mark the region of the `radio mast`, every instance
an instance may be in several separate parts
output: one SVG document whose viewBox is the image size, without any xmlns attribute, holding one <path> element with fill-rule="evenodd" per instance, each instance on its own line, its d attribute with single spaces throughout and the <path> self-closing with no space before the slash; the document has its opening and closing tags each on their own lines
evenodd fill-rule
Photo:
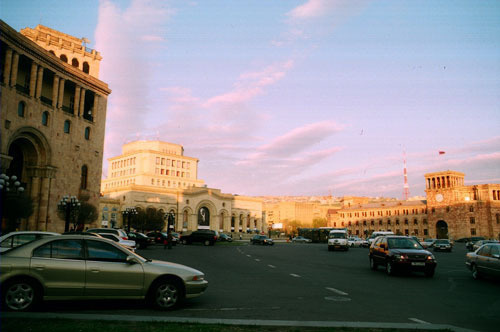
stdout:
<svg viewBox="0 0 500 332">
<path fill-rule="evenodd" d="M 407 176 L 407 171 L 406 156 L 406 152 L 404 149 L 403 153 L 404 169 L 404 181 L 403 198 L 406 202 L 407 201 L 409 197 L 409 186 Z"/>
</svg>

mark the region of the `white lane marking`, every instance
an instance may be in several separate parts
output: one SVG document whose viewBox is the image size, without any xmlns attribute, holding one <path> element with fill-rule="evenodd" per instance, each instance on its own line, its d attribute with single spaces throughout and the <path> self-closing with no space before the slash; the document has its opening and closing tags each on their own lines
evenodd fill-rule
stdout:
<svg viewBox="0 0 500 332">
<path fill-rule="evenodd" d="M 410 318 L 408 319 L 417 323 L 424 324 L 431 324 L 431 323 L 415 318 Z"/>
<path fill-rule="evenodd" d="M 292 273 L 289 275 L 297 278 L 300 278 L 302 276 L 295 274 Z"/>
<path fill-rule="evenodd" d="M 328 287 L 326 287 L 326 289 L 331 291 L 340 295 L 347 295 L 349 294 L 342 291 L 338 290 L 334 288 Z"/>
<path fill-rule="evenodd" d="M 260 262 L 260 259 L 255 259 L 255 261 Z"/>
<path fill-rule="evenodd" d="M 268 265 L 268 267 L 272 268 L 276 268 L 276 266 L 272 265 Z"/>
<path fill-rule="evenodd" d="M 247 257 L 251 257 L 251 255 L 246 255 Z"/>
</svg>

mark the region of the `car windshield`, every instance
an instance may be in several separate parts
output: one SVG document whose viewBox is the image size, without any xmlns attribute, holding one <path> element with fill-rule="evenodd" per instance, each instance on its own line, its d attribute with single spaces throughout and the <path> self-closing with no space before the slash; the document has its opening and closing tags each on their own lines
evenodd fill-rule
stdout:
<svg viewBox="0 0 500 332">
<path fill-rule="evenodd" d="M 418 244 L 415 240 L 408 238 L 390 238 L 386 241 L 388 241 L 388 247 L 392 249 L 422 249 L 422 248 L 419 243 Z"/>
<path fill-rule="evenodd" d="M 437 240 L 436 239 L 435 244 L 447 244 L 448 242 L 448 240 Z"/>
<path fill-rule="evenodd" d="M 331 233 L 329 237 L 333 239 L 338 238 L 346 238 L 346 234 L 344 233 Z"/>
</svg>

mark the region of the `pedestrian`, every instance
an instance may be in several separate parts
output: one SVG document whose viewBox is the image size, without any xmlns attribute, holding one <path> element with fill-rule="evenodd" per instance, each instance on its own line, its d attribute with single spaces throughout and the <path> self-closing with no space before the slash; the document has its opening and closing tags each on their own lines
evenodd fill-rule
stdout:
<svg viewBox="0 0 500 332">
<path fill-rule="evenodd" d="M 168 249 L 172 249 L 172 243 L 173 237 L 170 229 L 169 228 L 167 235 Z"/>
</svg>

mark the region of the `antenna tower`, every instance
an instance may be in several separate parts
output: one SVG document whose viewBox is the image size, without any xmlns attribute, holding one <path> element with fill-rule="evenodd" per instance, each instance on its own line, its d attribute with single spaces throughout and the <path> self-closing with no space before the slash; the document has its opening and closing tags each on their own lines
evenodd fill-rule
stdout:
<svg viewBox="0 0 500 332">
<path fill-rule="evenodd" d="M 406 157 L 406 153 L 405 149 L 403 153 L 404 167 L 404 185 L 403 194 L 403 198 L 405 201 L 408 200 L 409 196 L 409 188 L 407 176 L 407 170 Z"/>
</svg>

